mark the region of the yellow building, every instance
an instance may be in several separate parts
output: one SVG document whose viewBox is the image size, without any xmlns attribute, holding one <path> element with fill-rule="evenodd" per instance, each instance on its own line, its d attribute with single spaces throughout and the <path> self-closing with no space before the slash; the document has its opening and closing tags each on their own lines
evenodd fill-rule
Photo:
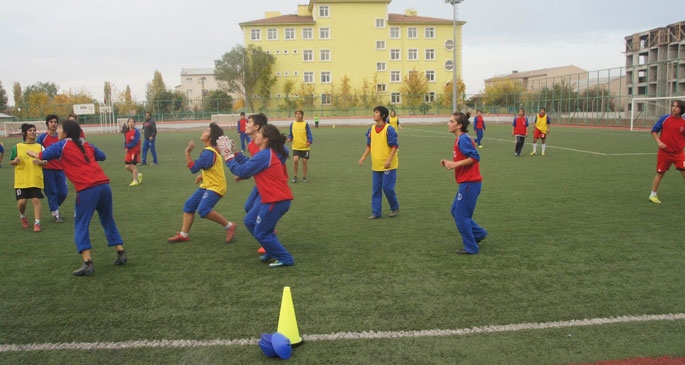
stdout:
<svg viewBox="0 0 685 365">
<path fill-rule="evenodd" d="M 353 94 L 365 94 L 370 90 L 384 103 L 403 104 L 400 90 L 406 77 L 413 69 L 425 75 L 429 84 L 429 91 L 424 100 L 429 103 L 435 101 L 436 95 L 443 94 L 446 83 L 452 82 L 453 58 L 453 20 L 417 16 L 416 10 L 408 10 L 403 14 L 389 14 L 388 9 L 391 0 L 310 0 L 308 5 L 298 5 L 297 14 L 282 15 L 278 12 L 266 12 L 265 18 L 241 23 L 245 46 L 256 45 L 276 57 L 274 72 L 278 80 L 271 92 L 272 97 L 284 97 L 284 86 L 289 80 L 294 86 L 294 95 L 300 90 L 311 90 L 315 98 L 315 105 L 329 105 L 340 92 L 344 78 L 349 78 L 348 84 Z M 465 22 L 459 21 L 457 29 L 457 76 L 461 79 L 461 29 Z M 446 12 L 452 9 L 446 5 Z"/>
</svg>

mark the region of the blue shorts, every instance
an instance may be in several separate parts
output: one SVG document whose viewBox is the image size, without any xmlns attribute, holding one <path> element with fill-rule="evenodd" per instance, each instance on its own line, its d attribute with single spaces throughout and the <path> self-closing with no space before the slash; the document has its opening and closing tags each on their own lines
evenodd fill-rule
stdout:
<svg viewBox="0 0 685 365">
<path fill-rule="evenodd" d="M 198 215 L 202 218 L 206 217 L 222 197 L 223 196 L 213 191 L 202 188 L 198 188 L 186 201 L 183 210 L 186 213 L 194 214 L 197 210 Z"/>
</svg>

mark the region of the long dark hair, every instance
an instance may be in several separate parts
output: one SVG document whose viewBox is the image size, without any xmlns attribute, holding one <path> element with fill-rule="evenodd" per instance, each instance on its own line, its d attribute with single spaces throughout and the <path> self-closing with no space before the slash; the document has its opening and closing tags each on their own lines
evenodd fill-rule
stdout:
<svg viewBox="0 0 685 365">
<path fill-rule="evenodd" d="M 461 124 L 461 129 L 460 127 L 461 132 L 466 133 L 468 132 L 468 127 L 470 123 L 470 122 L 468 118 L 470 117 L 470 113 L 468 112 L 465 114 L 461 112 L 456 112 L 452 114 L 456 119 L 458 124 Z"/>
<path fill-rule="evenodd" d="M 274 149 L 278 155 L 287 157 L 288 155 L 285 150 L 284 146 L 287 139 L 285 135 L 281 133 L 275 125 L 271 124 L 267 124 L 262 126 L 260 130 L 261 133 L 264 138 L 268 139 L 268 147 Z"/>
<path fill-rule="evenodd" d="M 76 121 L 71 120 L 67 120 L 62 123 L 62 128 L 65 134 L 67 139 L 71 139 L 79 148 L 83 154 L 84 158 L 86 162 L 90 163 L 90 160 L 85 151 L 81 138 L 81 129 L 80 124 Z"/>
</svg>

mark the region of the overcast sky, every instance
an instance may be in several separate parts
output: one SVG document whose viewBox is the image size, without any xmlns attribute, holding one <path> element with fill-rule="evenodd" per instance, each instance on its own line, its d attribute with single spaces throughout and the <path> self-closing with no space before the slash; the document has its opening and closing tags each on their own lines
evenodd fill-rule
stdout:
<svg viewBox="0 0 685 365">
<path fill-rule="evenodd" d="M 263 0 L 253 1 L 199 0 L 173 0 L 157 1 L 135 0 L 100 1 L 70 0 L 0 0 L 0 79 L 13 105 L 12 84 L 19 81 L 23 88 L 36 82 L 55 82 L 61 91 L 85 91 L 102 101 L 104 81 L 113 83 L 115 93 L 123 91 L 127 84 L 131 87 L 134 99 L 144 100 L 146 84 L 151 81 L 155 69 L 160 71 L 168 88 L 179 85 L 181 68 L 213 68 L 215 60 L 243 41 L 238 23 L 263 18 L 265 11 L 279 11 L 284 14 L 296 14 L 297 4 L 308 4 L 308 0 Z M 468 94 L 479 93 L 484 87 L 482 80 L 516 70 L 521 71 L 568 65 L 575 65 L 589 71 L 623 66 L 625 61 L 623 53 L 625 36 L 685 20 L 682 0 L 517 0 L 465 0 L 458 7 L 459 20 L 467 21 L 463 31 L 463 72 Z M 414 8 L 422 16 L 452 19 L 452 6 L 441 0 L 393 0 L 389 6 L 390 13 L 404 13 L 405 9 Z"/>
</svg>

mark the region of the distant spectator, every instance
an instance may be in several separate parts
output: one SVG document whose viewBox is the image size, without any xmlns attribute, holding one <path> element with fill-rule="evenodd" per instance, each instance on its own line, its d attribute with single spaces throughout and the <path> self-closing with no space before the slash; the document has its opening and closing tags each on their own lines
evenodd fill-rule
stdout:
<svg viewBox="0 0 685 365">
<path fill-rule="evenodd" d="M 151 116 L 151 112 L 145 112 L 145 121 L 143 124 L 143 129 L 144 139 L 142 147 L 142 165 L 147 165 L 147 154 L 149 149 L 152 155 L 153 159 L 152 165 L 156 165 L 158 163 L 158 159 L 155 146 L 157 133 L 156 122 Z"/>
<path fill-rule="evenodd" d="M 244 112 L 240 112 L 240 118 L 237 123 L 237 127 L 236 129 L 239 135 L 241 146 L 241 152 L 245 152 L 246 149 L 246 145 L 250 143 L 251 139 L 246 130 L 246 126 L 248 121 Z"/>
</svg>

